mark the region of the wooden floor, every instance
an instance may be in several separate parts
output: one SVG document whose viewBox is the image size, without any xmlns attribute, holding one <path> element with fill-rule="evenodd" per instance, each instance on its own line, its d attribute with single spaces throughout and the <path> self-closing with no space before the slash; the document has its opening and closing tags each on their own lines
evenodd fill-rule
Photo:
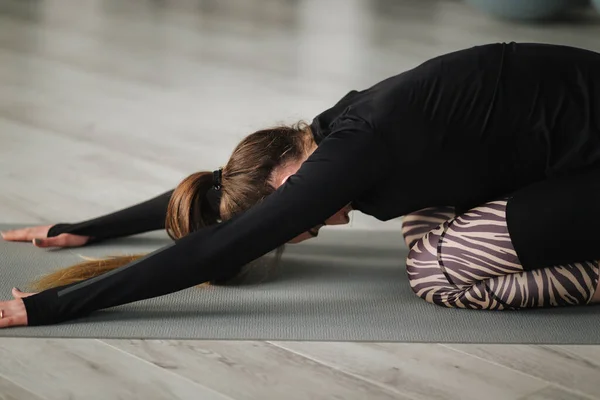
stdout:
<svg viewBox="0 0 600 400">
<path fill-rule="evenodd" d="M 413 0 L 0 0 L 0 222 L 33 224 L 75 221 L 113 211 L 167 190 L 192 171 L 215 168 L 225 162 L 234 144 L 250 131 L 272 124 L 312 118 L 352 88 L 362 88 L 444 52 L 487 42 L 516 40 L 569 44 L 600 51 L 600 23 L 591 16 L 581 21 L 542 25 L 512 25 L 488 19 L 459 1 Z M 270 342 L 0 339 L 0 399 L 503 399 L 600 399 L 600 346 L 539 346 Z M 399 220 L 384 225 L 364 216 L 354 219 L 353 228 L 398 229 Z"/>
</svg>

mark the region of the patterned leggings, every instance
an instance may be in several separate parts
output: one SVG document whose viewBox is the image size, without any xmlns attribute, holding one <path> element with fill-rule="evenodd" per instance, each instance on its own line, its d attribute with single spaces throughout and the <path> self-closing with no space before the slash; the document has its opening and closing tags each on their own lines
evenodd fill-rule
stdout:
<svg viewBox="0 0 600 400">
<path fill-rule="evenodd" d="M 513 247 L 506 223 L 506 199 L 486 203 L 456 217 L 453 207 L 425 209 L 405 216 L 403 220 L 403 234 L 410 250 L 407 260 L 407 270 L 411 287 L 418 296 L 429 302 L 446 307 L 495 310 L 514 310 L 524 308 L 582 305 L 590 303 L 597 286 L 600 272 L 600 261 L 579 262 L 525 271 Z"/>
</svg>

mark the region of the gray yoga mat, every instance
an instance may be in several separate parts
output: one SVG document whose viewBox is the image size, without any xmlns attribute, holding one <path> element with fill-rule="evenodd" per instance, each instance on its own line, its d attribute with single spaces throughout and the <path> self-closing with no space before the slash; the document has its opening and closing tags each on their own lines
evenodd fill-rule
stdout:
<svg viewBox="0 0 600 400">
<path fill-rule="evenodd" d="M 596 306 L 497 312 L 449 309 L 429 304 L 415 296 L 410 289 L 405 272 L 404 260 L 407 251 L 398 232 L 324 229 L 318 239 L 301 244 L 288 246 L 280 267 L 267 282 L 231 287 L 194 287 L 174 294 L 100 311 L 85 318 L 52 326 L 0 329 L 0 337 L 134 338 L 174 339 L 226 339 L 271 340 L 502 343 L 571 344 L 600 344 L 600 307 Z M 38 275 L 62 266 L 68 266 L 81 260 L 78 254 L 91 257 L 151 251 L 168 243 L 169 239 L 160 231 L 79 248 L 52 250 L 35 248 L 30 243 L 10 243 L 0 240 L 0 296 L 8 300 L 13 285 L 22 288 Z M 0 225 L 0 230 L 16 226 Z"/>
</svg>

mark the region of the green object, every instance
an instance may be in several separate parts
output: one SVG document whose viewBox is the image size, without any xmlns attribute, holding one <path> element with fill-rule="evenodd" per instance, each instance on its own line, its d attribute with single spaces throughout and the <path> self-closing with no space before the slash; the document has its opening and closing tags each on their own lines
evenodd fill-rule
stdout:
<svg viewBox="0 0 600 400">
<path fill-rule="evenodd" d="M 600 13 L 600 0 L 592 0 L 592 3 L 595 9 Z"/>
<path fill-rule="evenodd" d="M 561 16 L 570 8 L 581 4 L 572 0 L 466 0 L 467 3 L 494 17 L 503 19 L 532 21 L 552 19 Z M 595 0 L 595 3 L 600 3 L 600 0 Z"/>
</svg>

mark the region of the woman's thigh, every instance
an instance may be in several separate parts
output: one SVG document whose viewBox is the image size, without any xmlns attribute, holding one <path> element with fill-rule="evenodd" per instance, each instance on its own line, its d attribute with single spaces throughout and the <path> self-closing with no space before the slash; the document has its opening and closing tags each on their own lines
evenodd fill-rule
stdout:
<svg viewBox="0 0 600 400">
<path fill-rule="evenodd" d="M 535 307 L 589 304 L 596 297 L 600 267 L 598 261 L 578 261 L 536 269 L 526 270 L 522 265 L 518 253 L 514 248 L 506 221 L 507 199 L 502 199 L 475 208 L 442 224 L 427 234 L 413 246 L 407 259 L 407 270 L 411 285 L 416 294 L 429 302 L 448 307 L 502 310 Z"/>
</svg>

